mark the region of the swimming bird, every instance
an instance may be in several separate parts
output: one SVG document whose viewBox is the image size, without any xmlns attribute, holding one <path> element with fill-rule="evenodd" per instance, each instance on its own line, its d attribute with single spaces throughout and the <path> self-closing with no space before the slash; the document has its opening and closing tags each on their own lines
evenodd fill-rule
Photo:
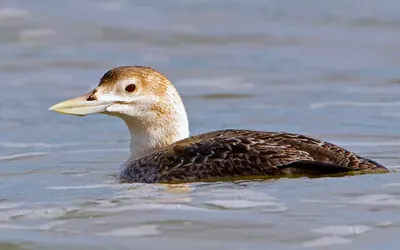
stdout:
<svg viewBox="0 0 400 250">
<path fill-rule="evenodd" d="M 348 174 L 383 173 L 389 170 L 376 162 L 358 155 L 334 144 L 303 135 L 281 132 L 269 132 L 239 129 L 229 129 L 210 132 L 193 136 L 189 136 L 189 125 L 185 108 L 181 98 L 173 84 L 161 73 L 149 67 L 141 66 L 124 66 L 111 69 L 103 75 L 97 87 L 89 93 L 79 97 L 55 104 L 50 110 L 69 115 L 83 116 L 96 113 L 119 117 L 126 123 L 131 136 L 130 147 L 131 157 L 120 167 L 118 177 L 121 182 L 164 183 L 210 181 L 214 180 L 259 178 L 312 175 L 317 176 Z"/>
</svg>

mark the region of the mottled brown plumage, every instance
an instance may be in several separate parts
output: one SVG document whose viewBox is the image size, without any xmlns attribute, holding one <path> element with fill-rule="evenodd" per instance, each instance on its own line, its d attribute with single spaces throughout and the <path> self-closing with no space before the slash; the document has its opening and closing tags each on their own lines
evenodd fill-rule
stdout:
<svg viewBox="0 0 400 250">
<path fill-rule="evenodd" d="M 359 156 L 336 145 L 318 140 L 305 136 L 296 134 L 254 131 L 248 130 L 221 130 L 194 136 L 177 142 L 165 148 L 138 159 L 130 159 L 124 165 L 124 170 L 119 174 L 122 180 L 128 182 L 143 182 L 147 183 L 160 182 L 182 182 L 214 180 L 227 178 L 254 177 L 277 177 L 299 175 L 305 175 L 320 176 L 352 172 L 357 173 L 378 173 L 389 172 L 386 168 L 376 162 Z"/>
</svg>

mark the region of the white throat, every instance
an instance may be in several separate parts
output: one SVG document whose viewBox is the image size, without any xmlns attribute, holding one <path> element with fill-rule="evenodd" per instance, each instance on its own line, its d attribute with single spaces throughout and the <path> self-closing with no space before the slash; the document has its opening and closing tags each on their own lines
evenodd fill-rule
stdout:
<svg viewBox="0 0 400 250">
<path fill-rule="evenodd" d="M 189 137 L 189 126 L 186 112 L 182 103 L 177 108 L 176 113 L 162 118 L 158 117 L 150 120 L 141 120 L 131 117 L 121 117 L 125 122 L 129 130 L 131 139 L 130 146 L 131 157 L 135 159 L 146 155 L 154 151 L 165 147 L 178 141 Z"/>
</svg>

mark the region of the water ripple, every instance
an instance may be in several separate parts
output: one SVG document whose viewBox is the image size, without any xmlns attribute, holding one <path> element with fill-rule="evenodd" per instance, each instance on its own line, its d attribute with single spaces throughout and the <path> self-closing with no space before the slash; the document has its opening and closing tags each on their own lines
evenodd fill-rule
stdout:
<svg viewBox="0 0 400 250">
<path fill-rule="evenodd" d="M 287 208 L 285 204 L 277 202 L 259 202 L 248 200 L 240 200 L 234 199 L 236 200 L 212 200 L 204 202 L 204 204 L 211 205 L 222 208 L 227 209 L 244 209 L 259 208 L 266 212 L 282 212 L 287 210 Z"/>
<path fill-rule="evenodd" d="M 326 234 L 334 236 L 345 236 L 356 235 L 361 234 L 368 231 L 372 229 L 371 227 L 364 225 L 353 225 L 349 226 L 345 225 L 339 225 L 333 226 L 322 227 L 322 228 L 313 229 L 310 231 L 322 234 Z"/>
<path fill-rule="evenodd" d="M 16 219 L 53 219 L 58 218 L 65 215 L 70 212 L 79 210 L 79 207 L 69 207 L 65 208 L 57 207 L 51 207 L 47 208 L 43 208 L 25 209 L 17 209 L 6 211 L 0 211 L 0 221 L 8 221 Z"/>
<path fill-rule="evenodd" d="M 395 197 L 394 195 L 386 194 L 368 194 L 350 198 L 343 198 L 339 200 L 334 201 L 330 200 L 322 200 L 304 199 L 300 200 L 300 202 L 311 203 L 315 203 L 336 204 L 345 204 L 364 205 L 368 205 L 380 207 L 399 207 L 400 209 L 400 199 Z"/>
<path fill-rule="evenodd" d="M 142 226 L 120 228 L 118 228 L 108 231 L 109 232 L 96 233 L 97 235 L 106 236 L 128 236 L 133 237 L 148 236 L 159 235 L 163 232 L 160 230 L 158 225 L 142 225 Z"/>
<path fill-rule="evenodd" d="M 0 156 L 0 161 L 10 161 L 14 160 L 27 159 L 42 156 L 47 155 L 50 153 L 48 152 L 30 152 L 32 153 L 16 154 L 5 156 Z"/>
<path fill-rule="evenodd" d="M 30 16 L 28 12 L 26 10 L 14 8 L 1 8 L 0 11 L 0 20 L 5 21 L 20 19 L 26 19 Z"/>
<path fill-rule="evenodd" d="M 316 109 L 323 108 L 329 106 L 348 106 L 367 107 L 395 107 L 400 106 L 400 102 L 364 102 L 344 101 L 338 101 L 336 102 L 322 102 L 310 104 L 309 107 L 312 109 Z"/>
<path fill-rule="evenodd" d="M 303 246 L 306 247 L 315 247 L 328 246 L 342 244 L 348 244 L 352 242 L 352 240 L 336 236 L 325 236 L 315 240 L 303 243 Z"/>
</svg>

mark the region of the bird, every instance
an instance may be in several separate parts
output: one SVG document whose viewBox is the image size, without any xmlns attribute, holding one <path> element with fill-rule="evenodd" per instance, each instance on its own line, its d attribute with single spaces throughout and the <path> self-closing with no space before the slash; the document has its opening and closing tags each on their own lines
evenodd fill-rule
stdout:
<svg viewBox="0 0 400 250">
<path fill-rule="evenodd" d="M 94 114 L 104 114 L 121 118 L 125 122 L 130 134 L 130 156 L 119 168 L 117 176 L 120 183 L 179 183 L 202 182 L 245 179 L 292 178 L 307 176 L 311 177 L 387 173 L 388 169 L 379 163 L 349 151 L 335 144 L 304 135 L 284 132 L 272 132 L 244 129 L 224 129 L 190 136 L 187 113 L 181 97 L 172 82 L 159 71 L 147 66 L 120 66 L 108 70 L 101 78 L 97 87 L 87 94 L 55 104 L 48 109 L 59 113 L 78 116 Z"/>
</svg>

